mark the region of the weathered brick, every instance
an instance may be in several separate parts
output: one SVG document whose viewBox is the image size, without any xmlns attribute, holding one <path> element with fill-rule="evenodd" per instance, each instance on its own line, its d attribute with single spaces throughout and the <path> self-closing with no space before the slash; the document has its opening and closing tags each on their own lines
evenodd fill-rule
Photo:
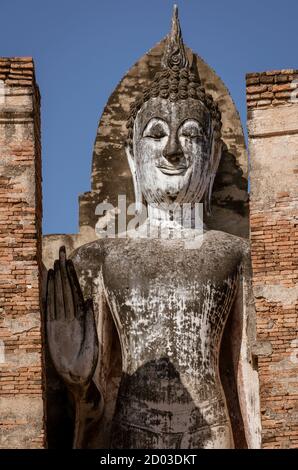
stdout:
<svg viewBox="0 0 298 470">
<path fill-rule="evenodd" d="M 34 77 L 34 66 L 31 58 L 13 58 L 0 61 L 0 73 L 10 90 L 6 100 L 0 103 L 0 112 L 4 111 L 0 126 L 0 221 L 0 264 L 1 268 L 0 283 L 0 339 L 4 345 L 5 362 L 0 364 L 0 447 L 13 447 L 17 434 L 19 446 L 32 447 L 44 447 L 43 387 L 42 382 L 41 325 L 41 184 L 40 126 L 39 119 L 39 93 Z M 21 398 L 24 402 L 24 407 L 17 407 L 15 402 Z M 22 111 L 22 120 L 16 123 L 14 117 Z M 32 173 L 35 177 L 35 182 L 32 186 Z M 5 114 L 7 105 L 10 112 Z M 28 351 L 36 355 L 28 356 Z M 29 98 L 31 106 L 27 107 Z M 14 328 L 20 329 L 18 334 Z M 23 367 L 23 362 L 29 365 Z"/>
<path fill-rule="evenodd" d="M 252 85 L 256 85 L 260 83 L 260 79 L 257 77 L 253 77 L 251 78 L 247 78 L 246 82 L 247 86 Z"/>
<path fill-rule="evenodd" d="M 252 94 L 259 93 L 267 91 L 267 86 L 265 85 L 256 85 L 254 86 L 248 86 L 247 89 L 247 94 Z"/>
<path fill-rule="evenodd" d="M 298 375 L 297 346 L 296 342 L 298 335 L 298 301 L 297 294 L 298 278 L 296 269 L 298 262 L 298 244 L 296 240 L 298 217 L 298 187 L 292 175 L 295 171 L 295 163 L 296 149 L 291 132 L 287 133 L 287 129 L 290 124 L 286 122 L 286 114 L 292 105 L 298 107 L 296 103 L 289 103 L 288 97 L 293 74 L 288 71 L 273 71 L 260 74 L 260 84 L 264 75 L 270 77 L 277 84 L 272 86 L 273 99 L 267 100 L 264 110 L 267 122 L 272 120 L 272 127 L 276 126 L 276 106 L 280 107 L 286 104 L 282 121 L 278 119 L 278 124 L 282 129 L 280 143 L 278 133 L 274 137 L 258 134 L 258 146 L 251 145 L 251 140 L 249 135 L 251 162 L 251 178 L 252 190 L 250 204 L 251 247 L 254 289 L 261 289 L 264 293 L 262 297 L 255 297 L 257 338 L 270 342 L 273 353 L 266 358 L 258 356 L 258 369 L 260 384 L 260 391 L 262 430 L 262 448 L 275 448 L 298 447 L 297 409 L 298 405 L 298 381 L 294 380 Z M 264 94 L 261 94 L 260 99 L 254 101 L 259 110 L 258 118 L 260 120 Z M 249 113 L 249 128 L 254 129 L 256 125 L 254 113 Z M 272 185 L 271 174 L 275 174 L 275 167 L 279 169 Z M 283 159 L 283 165 L 278 161 L 279 153 Z M 272 107 L 272 113 L 267 111 Z"/>
<path fill-rule="evenodd" d="M 275 92 L 292 91 L 293 89 L 291 85 L 291 83 L 286 83 L 278 85 L 273 85 L 272 87 L 272 91 Z"/>
<path fill-rule="evenodd" d="M 266 75 L 261 75 L 259 79 L 260 81 L 260 83 L 265 84 L 270 84 L 274 83 L 274 78 Z"/>
</svg>

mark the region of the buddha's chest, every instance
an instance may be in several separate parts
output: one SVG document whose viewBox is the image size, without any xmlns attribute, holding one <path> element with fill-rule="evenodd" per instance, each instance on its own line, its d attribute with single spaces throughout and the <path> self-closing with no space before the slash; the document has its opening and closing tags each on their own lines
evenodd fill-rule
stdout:
<svg viewBox="0 0 298 470">
<path fill-rule="evenodd" d="M 150 357 L 164 356 L 184 358 L 185 365 L 193 360 L 191 355 L 195 354 L 196 360 L 202 360 L 216 350 L 237 289 L 239 265 L 236 261 L 213 255 L 206 259 L 198 250 L 181 250 L 181 246 L 164 246 L 160 244 L 148 244 L 145 251 L 140 243 L 134 250 L 127 249 L 122 251 L 122 257 L 112 249 L 106 256 L 103 266 L 103 278 L 108 299 L 125 350 L 137 360 L 142 361 L 143 356 Z"/>
</svg>

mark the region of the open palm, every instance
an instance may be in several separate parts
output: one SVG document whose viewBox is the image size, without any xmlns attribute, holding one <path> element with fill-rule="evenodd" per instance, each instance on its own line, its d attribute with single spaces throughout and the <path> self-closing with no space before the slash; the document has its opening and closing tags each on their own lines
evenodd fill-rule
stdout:
<svg viewBox="0 0 298 470">
<path fill-rule="evenodd" d="M 71 260 L 66 259 L 65 247 L 61 247 L 59 253 L 59 259 L 54 262 L 54 270 L 49 270 L 48 274 L 47 291 L 46 314 L 47 335 L 50 352 L 55 368 L 67 385 L 85 385 L 89 383 L 92 378 L 97 363 L 98 353 L 98 342 L 92 304 L 92 300 L 84 301 L 83 295 L 81 290 L 74 266 Z"/>
</svg>

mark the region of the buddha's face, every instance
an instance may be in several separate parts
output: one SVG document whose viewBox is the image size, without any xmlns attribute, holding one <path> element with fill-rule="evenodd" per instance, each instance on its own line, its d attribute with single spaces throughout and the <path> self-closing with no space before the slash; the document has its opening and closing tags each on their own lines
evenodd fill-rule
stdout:
<svg viewBox="0 0 298 470">
<path fill-rule="evenodd" d="M 134 163 L 141 190 L 147 202 L 155 205 L 177 203 L 188 203 L 202 200 L 210 175 L 211 123 L 209 111 L 203 104 L 196 100 L 190 99 L 173 102 L 160 98 L 152 98 L 142 106 L 137 115 L 134 126 L 133 151 Z"/>
</svg>

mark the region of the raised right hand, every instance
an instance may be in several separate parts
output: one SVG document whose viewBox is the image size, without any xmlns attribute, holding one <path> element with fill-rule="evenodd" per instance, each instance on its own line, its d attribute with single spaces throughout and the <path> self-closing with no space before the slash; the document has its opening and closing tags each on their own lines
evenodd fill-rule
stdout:
<svg viewBox="0 0 298 470">
<path fill-rule="evenodd" d="M 54 270 L 49 270 L 48 274 L 47 289 L 46 312 L 47 338 L 50 352 L 55 368 L 66 384 L 72 388 L 86 386 L 90 383 L 97 363 L 98 355 L 98 341 L 91 298 L 85 302 L 83 296 L 74 266 L 71 260 L 66 260 L 66 256 L 65 247 L 61 247 L 59 251 L 59 259 L 54 262 Z"/>
</svg>

